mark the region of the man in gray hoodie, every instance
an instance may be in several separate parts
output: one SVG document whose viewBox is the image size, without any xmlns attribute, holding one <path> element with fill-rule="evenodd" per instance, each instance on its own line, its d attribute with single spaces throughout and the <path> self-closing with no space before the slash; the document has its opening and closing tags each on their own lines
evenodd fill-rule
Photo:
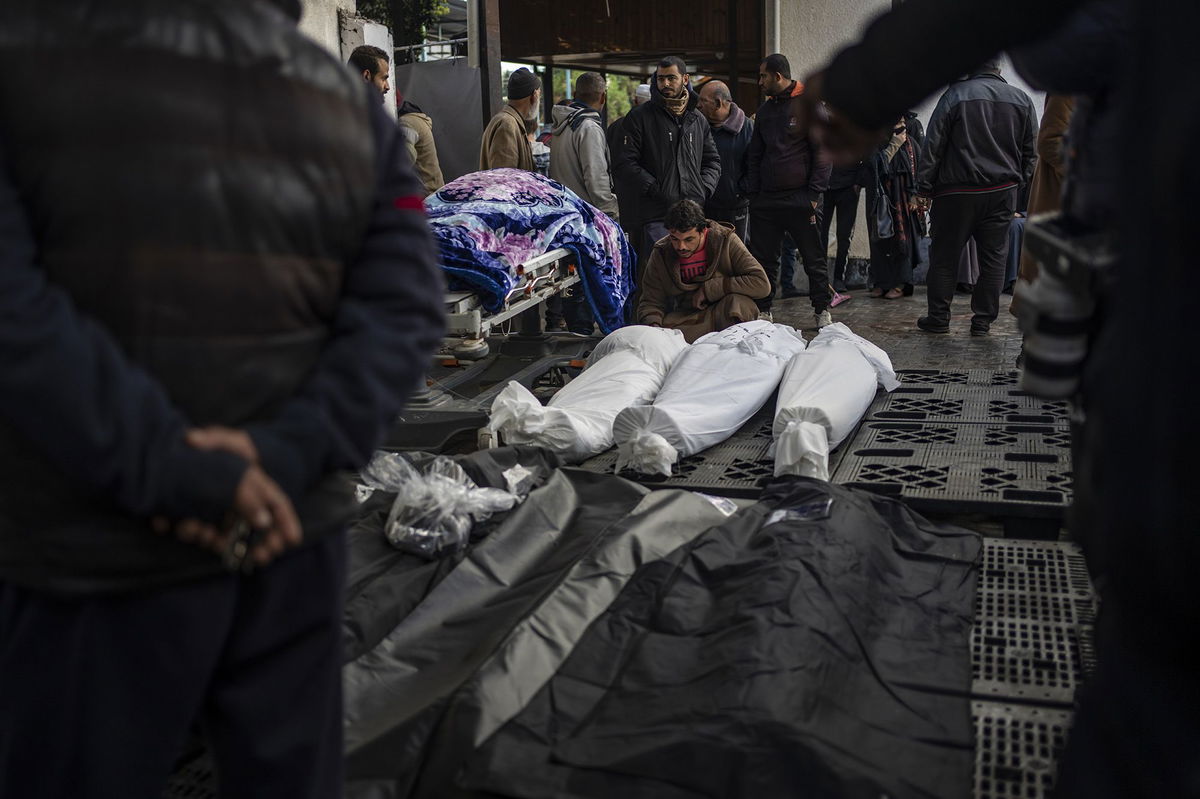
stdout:
<svg viewBox="0 0 1200 799">
<path fill-rule="evenodd" d="M 573 100 L 570 104 L 553 106 L 553 137 L 551 143 L 549 176 L 573 191 L 582 199 L 613 219 L 618 221 L 618 205 L 610 170 L 610 157 L 605 130 L 600 115 L 607 98 L 605 79 L 597 72 L 585 72 L 576 79 Z M 591 334 L 594 320 L 578 285 L 564 296 L 561 305 L 552 299 L 547 304 L 548 326 L 556 326 L 560 311 L 569 330 L 574 333 Z"/>
<path fill-rule="evenodd" d="M 581 198 L 615 220 L 619 217 L 610 169 L 610 157 L 605 133 L 600 114 L 605 105 L 607 96 L 605 79 L 597 72 L 584 72 L 575 81 L 574 100 L 568 105 L 553 106 L 553 138 L 551 144 L 550 177 L 572 190 Z"/>
</svg>

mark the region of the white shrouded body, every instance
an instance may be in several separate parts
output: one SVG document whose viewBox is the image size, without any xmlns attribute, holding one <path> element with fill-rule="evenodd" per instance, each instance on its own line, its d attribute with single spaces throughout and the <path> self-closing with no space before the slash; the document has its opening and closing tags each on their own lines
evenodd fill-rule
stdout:
<svg viewBox="0 0 1200 799">
<path fill-rule="evenodd" d="M 699 338 L 676 360 L 652 406 L 629 407 L 618 415 L 612 427 L 618 448 L 617 469 L 630 468 L 646 474 L 669 474 L 676 460 L 700 452 L 728 438 L 766 402 L 777 386 L 788 361 L 805 347 L 801 334 L 788 326 L 753 320 Z"/>
<path fill-rule="evenodd" d="M 543 406 L 529 390 L 517 382 L 510 382 L 493 401 L 488 428 L 499 433 L 507 444 L 534 444 L 552 450 L 569 462 L 579 462 L 610 448 L 613 443 L 613 422 L 618 413 L 629 406 L 648 403 L 654 400 L 672 363 L 687 346 L 681 331 L 630 325 L 615 331 L 599 343 L 593 352 L 583 373 L 557 392 L 548 405 Z"/>
<path fill-rule="evenodd" d="M 887 354 L 874 344 L 854 334 L 844 324 L 838 323 L 824 327 L 805 351 L 796 355 L 787 366 L 779 389 L 773 433 L 774 438 L 775 476 L 791 474 L 829 480 L 829 452 L 848 437 L 874 400 L 877 385 L 890 391 L 899 385 Z"/>
</svg>

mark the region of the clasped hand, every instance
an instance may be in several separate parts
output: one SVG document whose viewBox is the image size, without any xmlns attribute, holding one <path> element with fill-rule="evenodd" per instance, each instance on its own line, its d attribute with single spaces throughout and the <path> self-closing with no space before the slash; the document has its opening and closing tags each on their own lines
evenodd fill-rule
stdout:
<svg viewBox="0 0 1200 799">
<path fill-rule="evenodd" d="M 299 545 L 302 540 L 301 526 L 291 501 L 277 483 L 259 466 L 259 455 L 253 441 L 246 432 L 235 429 L 215 426 L 188 430 L 186 434 L 186 443 L 197 450 L 226 452 L 239 456 L 249 464 L 236 489 L 232 508 L 224 524 L 219 526 L 197 519 L 186 519 L 173 523 L 162 516 L 152 520 L 153 529 L 160 533 L 173 532 L 180 540 L 212 551 L 221 556 L 229 570 L 248 572 L 253 567 L 263 567 L 286 550 Z"/>
</svg>

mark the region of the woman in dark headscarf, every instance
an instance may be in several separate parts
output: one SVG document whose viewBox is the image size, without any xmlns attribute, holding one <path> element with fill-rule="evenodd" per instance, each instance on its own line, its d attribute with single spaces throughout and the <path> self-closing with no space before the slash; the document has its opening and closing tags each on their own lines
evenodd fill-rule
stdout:
<svg viewBox="0 0 1200 799">
<path fill-rule="evenodd" d="M 906 117 L 901 117 L 894 128 L 891 140 L 883 145 L 869 161 L 875 178 L 868 187 L 868 224 L 870 235 L 872 286 L 871 296 L 893 299 L 912 294 L 912 272 L 918 261 L 917 238 L 924 234 L 924 215 L 912 205 L 919 159 L 919 148 L 908 134 Z M 886 223 L 890 217 L 890 229 Z"/>
</svg>

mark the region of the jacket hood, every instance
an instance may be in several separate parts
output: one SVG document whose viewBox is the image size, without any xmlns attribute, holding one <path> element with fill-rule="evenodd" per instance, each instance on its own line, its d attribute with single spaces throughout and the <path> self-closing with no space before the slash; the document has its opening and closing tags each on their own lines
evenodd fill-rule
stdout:
<svg viewBox="0 0 1200 799">
<path fill-rule="evenodd" d="M 707 264 L 701 280 L 705 281 L 710 279 L 716 274 L 720 260 L 726 256 L 730 238 L 736 234 L 736 229 L 732 224 L 706 219 L 708 232 L 705 244 L 708 252 Z M 667 264 L 678 264 L 678 257 L 668 239 L 654 245 L 662 250 Z M 693 284 L 685 284 L 677 269 L 673 268 L 669 270 L 672 282 L 678 290 L 687 290 L 696 288 Z"/>
<path fill-rule="evenodd" d="M 734 135 L 739 134 L 746 121 L 746 114 L 735 104 L 731 104 L 731 110 L 729 115 L 723 123 L 713 127 L 726 130 Z"/>
<path fill-rule="evenodd" d="M 405 98 L 398 109 L 397 116 L 402 116 L 411 113 L 423 113 L 420 108 L 409 100 Z"/>
<path fill-rule="evenodd" d="M 552 131 L 554 135 L 561 135 L 567 130 L 568 126 L 573 130 L 577 129 L 581 124 L 589 119 L 594 119 L 599 125 L 601 122 L 600 113 L 593 108 L 576 103 L 567 106 L 555 105 L 552 109 Z"/>
</svg>

